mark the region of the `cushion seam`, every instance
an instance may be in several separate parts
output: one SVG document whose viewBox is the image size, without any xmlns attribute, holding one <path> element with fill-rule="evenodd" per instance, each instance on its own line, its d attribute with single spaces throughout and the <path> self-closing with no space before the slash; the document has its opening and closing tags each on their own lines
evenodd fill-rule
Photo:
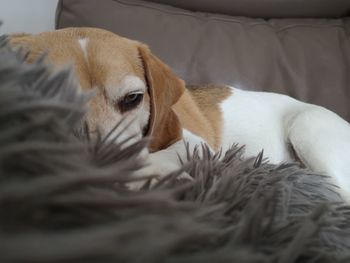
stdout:
<svg viewBox="0 0 350 263">
<path fill-rule="evenodd" d="M 232 17 L 231 19 L 220 18 L 216 17 L 202 17 L 190 14 L 191 11 L 184 10 L 184 12 L 178 12 L 166 10 L 152 6 L 148 6 L 145 2 L 145 4 L 141 3 L 131 3 L 126 1 L 120 0 L 114 0 L 112 1 L 117 2 L 124 5 L 133 6 L 137 6 L 158 11 L 163 12 L 174 15 L 181 15 L 202 20 L 207 20 L 208 22 L 215 21 L 225 22 L 232 23 L 236 23 L 241 25 L 254 26 L 266 26 L 275 29 L 277 28 L 268 23 L 261 23 L 255 22 L 249 23 L 245 23 L 241 21 L 236 20 Z M 277 33 L 284 32 L 282 31 L 297 27 L 312 27 L 316 28 L 331 27 L 337 27 L 345 29 L 344 25 L 339 24 L 337 25 L 329 25 L 327 24 L 323 25 L 301 24 L 296 24 L 294 25 L 289 25 L 283 28 L 276 30 Z M 336 18 L 338 19 L 333 19 L 336 20 L 343 20 L 343 18 Z M 314 20 L 322 20 L 322 18 L 317 18 Z M 208 13 L 202 12 L 201 13 L 206 14 L 210 14 L 212 13 Z M 164 3 L 164 6 L 168 6 L 172 7 L 169 5 L 165 5 Z M 255 19 L 260 19 L 258 18 L 252 18 Z M 177 8 L 180 9 L 182 8 Z"/>
</svg>

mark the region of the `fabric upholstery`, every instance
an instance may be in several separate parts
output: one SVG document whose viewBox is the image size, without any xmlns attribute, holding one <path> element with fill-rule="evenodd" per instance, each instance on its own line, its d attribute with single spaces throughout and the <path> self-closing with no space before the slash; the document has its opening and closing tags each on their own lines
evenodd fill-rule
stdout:
<svg viewBox="0 0 350 263">
<path fill-rule="evenodd" d="M 329 17 L 337 17 L 344 16 L 350 12 L 350 1 L 346 0 L 214 0 L 149 0 L 149 1 L 166 4 L 194 11 L 217 13 L 238 16 L 242 16 L 270 18 L 281 18 L 285 17 L 288 18 L 292 17 L 296 18 L 305 17 L 322 17 L 320 18 Z"/>
<path fill-rule="evenodd" d="M 76 26 L 87 26 L 103 28 L 129 38 L 138 40 L 148 44 L 153 52 L 164 61 L 182 78 L 189 84 L 204 84 L 211 83 L 232 85 L 242 89 L 269 91 L 287 94 L 298 99 L 327 107 L 350 121 L 350 21 L 347 17 L 336 19 L 268 19 L 238 17 L 208 13 L 195 12 L 151 2 L 136 0 L 61 0 L 57 12 L 57 28 Z"/>
</svg>

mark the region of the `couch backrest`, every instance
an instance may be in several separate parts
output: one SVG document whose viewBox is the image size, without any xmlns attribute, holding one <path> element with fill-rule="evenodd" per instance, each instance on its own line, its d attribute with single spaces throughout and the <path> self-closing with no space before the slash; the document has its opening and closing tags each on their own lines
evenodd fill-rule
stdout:
<svg viewBox="0 0 350 263">
<path fill-rule="evenodd" d="M 57 28 L 76 26 L 90 26 L 103 28 L 129 38 L 138 40 L 148 44 L 154 53 L 167 63 L 173 70 L 189 84 L 199 84 L 216 83 L 233 85 L 242 89 L 270 91 L 287 94 L 301 100 L 324 106 L 336 112 L 350 122 L 350 18 L 328 19 L 269 19 L 269 20 L 196 12 L 140 0 L 61 0 L 57 14 Z"/>
<path fill-rule="evenodd" d="M 336 18 L 345 16 L 350 13 L 350 0 L 150 0 L 148 1 L 166 4 L 194 11 L 217 13 L 235 16 L 244 16 L 260 18 L 322 18 L 328 17 L 331 18 Z"/>
</svg>

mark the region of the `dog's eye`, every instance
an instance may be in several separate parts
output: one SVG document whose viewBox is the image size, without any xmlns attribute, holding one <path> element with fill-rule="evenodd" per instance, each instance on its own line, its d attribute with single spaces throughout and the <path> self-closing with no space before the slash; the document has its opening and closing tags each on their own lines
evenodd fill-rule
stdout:
<svg viewBox="0 0 350 263">
<path fill-rule="evenodd" d="M 143 98 L 143 92 L 139 91 L 134 91 L 136 92 L 131 92 L 126 95 L 119 101 L 118 105 L 121 112 L 125 112 L 130 110 L 134 108 L 138 105 L 139 105 Z"/>
</svg>

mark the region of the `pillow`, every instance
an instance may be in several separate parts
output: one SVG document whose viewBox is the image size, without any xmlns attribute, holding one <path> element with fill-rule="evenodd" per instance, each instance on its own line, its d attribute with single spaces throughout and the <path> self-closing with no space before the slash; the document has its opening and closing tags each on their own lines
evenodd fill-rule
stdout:
<svg viewBox="0 0 350 263">
<path fill-rule="evenodd" d="M 298 99 L 327 107 L 350 121 L 350 44 L 349 37 L 350 27 L 349 18 L 335 19 L 273 19 L 267 20 L 255 18 L 238 17 L 208 13 L 193 12 L 165 5 L 139 0 L 60 0 L 57 12 L 56 28 L 76 26 L 86 26 L 103 28 L 128 38 L 135 39 L 148 44 L 153 52 L 164 61 L 182 78 L 189 84 L 204 84 L 211 83 L 232 85 L 242 89 L 268 91 L 287 94 Z"/>
</svg>

